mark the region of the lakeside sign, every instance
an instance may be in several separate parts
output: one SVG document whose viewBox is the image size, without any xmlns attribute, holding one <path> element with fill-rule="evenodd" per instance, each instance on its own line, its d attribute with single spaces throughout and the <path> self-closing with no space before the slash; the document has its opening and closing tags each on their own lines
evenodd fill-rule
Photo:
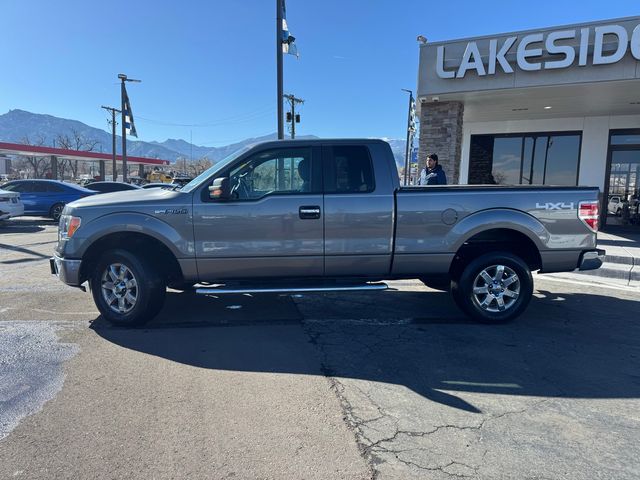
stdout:
<svg viewBox="0 0 640 480">
<path fill-rule="evenodd" d="M 568 68 L 576 64 L 580 67 L 591 65 L 601 65 L 614 64 L 623 59 L 629 50 L 634 58 L 640 62 L 640 23 L 630 32 L 623 26 L 612 24 L 598 26 L 559 30 L 546 33 L 534 33 L 525 35 L 521 38 L 515 35 L 500 40 L 496 38 L 489 39 L 486 65 L 477 41 L 468 41 L 459 65 L 456 69 L 446 69 L 445 64 L 445 45 L 438 46 L 436 56 L 436 73 L 440 79 L 464 78 L 468 71 L 474 71 L 479 76 L 495 75 L 500 70 L 506 74 L 514 74 L 514 66 L 525 72 Z M 511 63 L 506 57 L 515 50 L 515 62 Z M 589 42 L 593 33 L 593 43 Z M 592 44 L 593 51 L 589 52 Z"/>
</svg>

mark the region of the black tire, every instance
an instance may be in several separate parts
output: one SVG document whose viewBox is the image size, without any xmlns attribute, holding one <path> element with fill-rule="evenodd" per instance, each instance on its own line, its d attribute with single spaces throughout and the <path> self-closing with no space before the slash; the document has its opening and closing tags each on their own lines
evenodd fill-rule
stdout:
<svg viewBox="0 0 640 480">
<path fill-rule="evenodd" d="M 426 286 L 434 290 L 443 291 L 449 291 L 451 287 L 451 279 L 447 277 L 425 277 L 418 279 Z"/>
<path fill-rule="evenodd" d="M 59 220 L 65 205 L 61 203 L 57 203 L 52 206 L 50 210 L 49 215 L 55 222 L 58 222 Z"/>
<path fill-rule="evenodd" d="M 141 325 L 155 317 L 161 309 L 164 303 L 166 292 L 166 282 L 162 275 L 156 270 L 152 262 L 144 257 L 126 250 L 118 249 L 105 252 L 97 263 L 90 281 L 91 290 L 95 304 L 104 318 L 115 325 L 124 326 L 136 326 Z M 114 271 L 108 272 L 110 266 L 114 266 Z M 124 266 L 127 273 L 122 268 L 118 269 L 117 265 Z M 113 281 L 114 273 L 119 273 L 115 277 L 117 282 Z M 113 285 L 113 289 L 109 295 L 110 285 Z M 107 298 L 113 298 L 110 304 Z M 103 289 L 103 283 L 108 287 Z M 129 300 L 135 298 L 134 303 Z M 135 282 L 131 283 L 132 278 Z"/>
<path fill-rule="evenodd" d="M 473 319 L 483 323 L 492 324 L 506 323 L 522 314 L 528 305 L 533 292 L 533 279 L 529 268 L 525 262 L 515 255 L 505 252 L 491 252 L 474 259 L 464 268 L 460 278 L 452 281 L 452 295 L 455 302 L 462 311 Z M 488 277 L 491 283 L 484 279 Z M 502 275 L 499 274 L 502 266 Z"/>
</svg>

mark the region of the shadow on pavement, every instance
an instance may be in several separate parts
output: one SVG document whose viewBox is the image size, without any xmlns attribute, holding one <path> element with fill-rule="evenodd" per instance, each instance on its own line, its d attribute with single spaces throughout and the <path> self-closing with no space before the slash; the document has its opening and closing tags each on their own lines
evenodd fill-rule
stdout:
<svg viewBox="0 0 640 480">
<path fill-rule="evenodd" d="M 114 328 L 100 318 L 91 325 L 98 335 L 120 346 L 200 368 L 240 371 L 337 376 L 405 386 L 425 398 L 472 413 L 480 410 L 454 394 L 458 392 L 475 392 L 532 396 L 586 398 L 635 398 L 640 396 L 640 325 L 637 321 L 638 302 L 595 294 L 589 295 L 579 293 L 560 295 L 538 290 L 525 314 L 512 324 L 495 326 L 479 325 L 462 318 L 446 292 L 392 291 L 376 294 L 337 294 L 306 296 L 292 300 L 288 297 L 195 297 L 191 294 L 169 294 L 165 310 L 145 329 Z M 320 362 L 300 357 L 312 355 L 319 354 Z M 309 350 L 309 341 L 317 348 Z"/>
<path fill-rule="evenodd" d="M 28 224 L 22 224 L 10 223 L 10 221 L 0 221 L 0 235 L 4 234 L 15 233 L 36 233 L 45 230 L 45 226 Z"/>
<path fill-rule="evenodd" d="M 39 217 L 21 216 L 2 221 L 0 221 L 0 235 L 10 233 L 36 233 L 42 231 L 51 226 L 57 226 L 57 222 L 47 217 Z"/>
<path fill-rule="evenodd" d="M 52 255 L 43 254 L 32 249 L 0 243 L 0 249 L 4 249 L 15 252 L 25 254 L 32 258 L 28 258 L 14 259 L 0 262 L 4 264 L 10 264 L 26 262 L 48 258 Z"/>
</svg>

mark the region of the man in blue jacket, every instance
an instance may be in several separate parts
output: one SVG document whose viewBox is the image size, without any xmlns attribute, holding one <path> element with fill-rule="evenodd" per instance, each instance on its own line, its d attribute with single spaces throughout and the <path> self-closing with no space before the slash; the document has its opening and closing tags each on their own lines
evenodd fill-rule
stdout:
<svg viewBox="0 0 640 480">
<path fill-rule="evenodd" d="M 446 185 L 447 183 L 445 172 L 442 168 L 438 163 L 438 158 L 437 154 L 433 153 L 428 155 L 427 160 L 427 166 L 421 173 L 419 185 Z"/>
</svg>

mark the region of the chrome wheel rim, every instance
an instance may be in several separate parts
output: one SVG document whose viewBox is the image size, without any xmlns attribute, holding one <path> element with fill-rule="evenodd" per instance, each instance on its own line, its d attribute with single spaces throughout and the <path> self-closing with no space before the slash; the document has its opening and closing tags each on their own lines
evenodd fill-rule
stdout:
<svg viewBox="0 0 640 480">
<path fill-rule="evenodd" d="M 514 306 L 520 294 L 520 281 L 518 276 L 514 270 L 507 266 L 503 265 L 493 265 L 483 269 L 476 277 L 473 284 L 473 298 L 475 303 L 483 310 L 492 313 L 497 313 L 506 311 Z"/>
<path fill-rule="evenodd" d="M 126 265 L 119 263 L 109 264 L 103 273 L 101 280 L 101 285 L 102 297 L 110 309 L 114 312 L 120 314 L 125 314 L 131 311 L 135 307 L 138 297 L 138 293 L 137 281 L 133 273 Z"/>
</svg>

